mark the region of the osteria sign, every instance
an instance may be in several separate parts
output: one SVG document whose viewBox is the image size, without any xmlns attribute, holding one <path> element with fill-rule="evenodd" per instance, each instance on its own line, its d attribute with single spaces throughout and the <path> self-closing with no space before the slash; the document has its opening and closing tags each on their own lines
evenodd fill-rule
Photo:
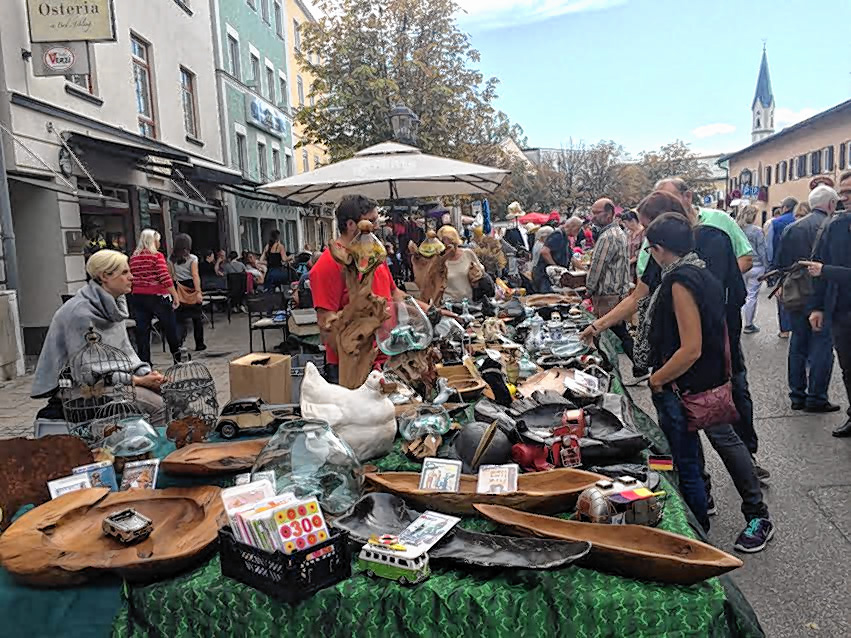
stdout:
<svg viewBox="0 0 851 638">
<path fill-rule="evenodd" d="M 30 35 L 30 39 L 32 43 L 55 42 L 84 42 L 115 41 L 115 30 L 112 0 L 27 0 Z"/>
</svg>

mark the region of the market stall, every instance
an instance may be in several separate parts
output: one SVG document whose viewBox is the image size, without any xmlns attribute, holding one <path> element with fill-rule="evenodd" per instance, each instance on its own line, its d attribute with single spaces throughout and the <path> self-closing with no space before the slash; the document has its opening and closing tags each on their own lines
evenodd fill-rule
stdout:
<svg viewBox="0 0 851 638">
<path fill-rule="evenodd" d="M 133 397 L 123 397 L 102 351 L 83 350 L 70 361 L 62 389 L 75 434 L 105 460 L 76 467 L 70 476 L 48 476 L 51 499 L 18 517 L 0 537 L 0 603 L 22 635 L 169 636 L 275 634 L 361 636 L 509 636 L 530 628 L 538 635 L 631 636 L 762 636 L 758 621 L 727 574 L 743 563 L 697 538 L 677 486 L 664 436 L 653 422 L 626 398 L 617 373 L 615 338 L 605 334 L 592 349 L 577 336 L 590 319 L 574 294 L 522 297 L 501 287 L 491 312 L 464 302 L 458 319 L 428 315 L 412 301 L 394 302 L 382 320 L 358 333 L 351 318 L 337 330 L 343 385 L 330 384 L 308 363 L 298 406 L 269 404 L 270 397 L 235 398 L 219 412 L 210 376 L 202 366 L 182 360 L 166 373 L 163 388 L 168 427 L 156 429 L 128 409 Z M 341 264 L 366 276 L 381 258 L 367 224 Z M 387 358 L 381 370 L 370 370 L 379 351 Z M 272 376 L 277 368 L 271 359 L 260 362 Z M 351 295 L 357 297 L 358 277 L 351 276 Z M 33 476 L 14 476 L 16 489 Z"/>
</svg>

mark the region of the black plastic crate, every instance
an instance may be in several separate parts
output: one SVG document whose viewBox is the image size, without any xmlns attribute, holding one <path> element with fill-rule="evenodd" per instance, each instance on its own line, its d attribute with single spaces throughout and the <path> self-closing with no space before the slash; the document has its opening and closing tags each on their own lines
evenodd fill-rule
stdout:
<svg viewBox="0 0 851 638">
<path fill-rule="evenodd" d="M 230 528 L 226 526 L 219 530 L 219 543 L 222 574 L 239 581 L 282 601 L 292 603 L 305 599 L 317 591 L 335 584 L 351 576 L 351 554 L 349 544 L 349 534 L 345 531 L 335 532 L 325 541 L 307 549 L 288 555 L 281 552 L 270 552 L 242 543 L 235 538 Z M 334 550 L 311 560 L 307 558 L 328 547 Z"/>
</svg>

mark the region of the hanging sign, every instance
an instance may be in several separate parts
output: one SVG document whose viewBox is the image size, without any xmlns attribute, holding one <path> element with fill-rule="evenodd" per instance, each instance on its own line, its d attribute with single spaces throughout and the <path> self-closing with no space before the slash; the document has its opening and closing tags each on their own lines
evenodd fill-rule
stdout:
<svg viewBox="0 0 851 638">
<path fill-rule="evenodd" d="M 30 39 L 31 43 L 116 41 L 112 0 L 27 0 Z"/>
<path fill-rule="evenodd" d="M 85 75 L 90 73 L 90 62 L 87 42 L 52 42 L 50 43 L 39 43 L 33 44 L 32 52 L 33 72 L 35 76 Z"/>
<path fill-rule="evenodd" d="M 288 124 L 286 116 L 279 110 L 264 100 L 247 92 L 245 95 L 245 111 L 246 119 L 248 123 L 278 137 L 286 137 L 288 133 Z"/>
</svg>

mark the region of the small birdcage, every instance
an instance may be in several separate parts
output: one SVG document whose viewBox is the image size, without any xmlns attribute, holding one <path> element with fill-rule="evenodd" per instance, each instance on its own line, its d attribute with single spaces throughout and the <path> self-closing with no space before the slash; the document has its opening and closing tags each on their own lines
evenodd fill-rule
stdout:
<svg viewBox="0 0 851 638">
<path fill-rule="evenodd" d="M 186 444 L 206 440 L 214 430 L 218 414 L 218 404 L 215 383 L 207 367 L 191 360 L 191 356 L 185 348 L 181 348 L 175 357 L 175 364 L 165 371 L 161 391 L 166 409 L 167 437 L 181 447 Z"/>
<path fill-rule="evenodd" d="M 85 335 L 85 345 L 71 356 L 66 366 L 60 373 L 58 381 L 59 393 L 65 419 L 71 429 L 75 429 L 103 416 L 110 416 L 110 412 L 103 412 L 109 404 L 135 405 L 136 401 L 135 389 L 132 383 L 133 367 L 129 358 L 123 351 L 102 342 L 101 334 L 90 327 Z"/>
</svg>

